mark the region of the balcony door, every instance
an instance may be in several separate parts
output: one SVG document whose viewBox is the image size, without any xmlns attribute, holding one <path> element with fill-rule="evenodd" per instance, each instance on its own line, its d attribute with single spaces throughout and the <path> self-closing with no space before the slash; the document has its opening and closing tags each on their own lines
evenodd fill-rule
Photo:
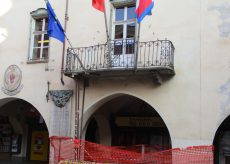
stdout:
<svg viewBox="0 0 230 164">
<path fill-rule="evenodd" d="M 136 18 L 135 7 L 133 6 L 122 6 L 124 7 L 119 7 L 114 10 L 115 12 L 113 20 L 112 41 L 112 51 L 113 49 L 112 58 L 112 66 L 115 67 L 134 67 L 135 59 L 135 55 L 134 57 L 135 51 L 135 41 L 136 25 L 136 21 L 135 16 Z"/>
</svg>

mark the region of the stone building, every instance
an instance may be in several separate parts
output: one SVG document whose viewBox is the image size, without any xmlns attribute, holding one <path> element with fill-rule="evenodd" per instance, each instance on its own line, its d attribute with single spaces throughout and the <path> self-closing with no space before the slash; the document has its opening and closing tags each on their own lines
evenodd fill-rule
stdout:
<svg viewBox="0 0 230 164">
<path fill-rule="evenodd" d="M 165 149 L 202 145 L 214 145 L 215 163 L 224 164 L 230 162 L 230 128 L 229 106 L 230 82 L 229 72 L 230 32 L 230 3 L 226 0 L 197 0 L 155 1 L 155 5 L 152 11 L 154 15 L 145 17 L 140 26 L 135 20 L 135 0 L 116 0 L 106 1 L 106 7 L 109 41 L 107 41 L 105 22 L 103 13 L 92 8 L 91 1 L 70 0 L 66 1 L 50 1 L 61 23 L 66 26 L 66 33 L 73 48 L 67 49 L 70 45 L 66 42 L 66 47 L 53 38 L 48 38 L 46 29 L 47 19 L 46 7 L 44 1 L 14 0 L 2 0 L 0 10 L 0 59 L 1 63 L 0 82 L 2 89 L 0 93 L 0 128 L 5 129 L 5 135 L 2 131 L 2 139 L 11 144 L 4 154 L 0 156 L 3 160 L 16 157 L 22 157 L 28 160 L 47 160 L 36 154 L 41 146 L 41 137 L 54 135 L 78 137 L 89 141 L 111 146 L 121 145 L 126 146 L 139 144 L 158 145 Z M 65 51 L 65 67 L 62 67 L 62 55 Z M 12 147 L 14 139 L 21 144 L 16 144 L 19 148 Z M 62 76 L 61 72 L 64 68 L 63 85 L 61 80 Z M 45 148 L 40 154 L 47 155 Z M 66 10 L 69 19 L 65 20 Z M 57 102 L 64 95 L 65 99 Z M 69 2 L 67 10 L 65 2 Z M 0 144 L 0 150 L 4 151 Z"/>
</svg>

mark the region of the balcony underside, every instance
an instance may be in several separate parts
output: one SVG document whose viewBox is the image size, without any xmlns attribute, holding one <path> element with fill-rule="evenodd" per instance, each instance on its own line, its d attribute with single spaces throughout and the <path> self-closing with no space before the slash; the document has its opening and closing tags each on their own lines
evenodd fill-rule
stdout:
<svg viewBox="0 0 230 164">
<path fill-rule="evenodd" d="M 170 67 L 166 67 L 158 66 L 160 67 L 142 68 L 136 68 L 138 69 L 130 68 L 112 68 L 92 70 L 87 70 L 87 72 L 81 71 L 69 72 L 65 72 L 65 75 L 71 78 L 77 79 L 81 78 L 82 79 L 87 78 L 106 77 L 118 77 L 137 76 L 155 76 L 156 74 L 160 76 L 169 77 L 175 75 L 175 70 Z"/>
</svg>

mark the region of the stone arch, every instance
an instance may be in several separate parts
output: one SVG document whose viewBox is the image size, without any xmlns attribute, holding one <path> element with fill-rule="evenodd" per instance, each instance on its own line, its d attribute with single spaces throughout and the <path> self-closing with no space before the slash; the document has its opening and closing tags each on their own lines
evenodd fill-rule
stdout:
<svg viewBox="0 0 230 164">
<path fill-rule="evenodd" d="M 83 129 L 85 129 L 85 127 L 87 123 L 87 122 L 92 115 L 92 114 L 96 112 L 99 107 L 108 101 L 109 101 L 120 96 L 125 95 L 131 96 L 144 101 L 145 102 L 150 105 L 150 103 L 144 100 L 140 97 L 138 97 L 138 96 L 128 92 L 116 92 L 109 94 L 102 97 L 96 101 L 92 102 L 90 106 L 85 110 L 84 111 L 83 125 Z M 153 107 L 153 108 L 160 116 L 163 120 L 165 120 L 163 115 L 157 110 Z M 170 129 L 168 129 L 169 131 L 170 133 Z"/>
<path fill-rule="evenodd" d="M 5 162 L 9 161 L 13 159 L 20 161 L 30 160 L 34 160 L 35 158 L 34 154 L 38 153 L 34 151 L 41 150 L 44 155 L 37 159 L 43 161 L 48 161 L 49 134 L 48 127 L 46 121 L 41 113 L 36 106 L 21 98 L 9 97 L 5 97 L 7 98 L 0 99 L 0 127 L 1 131 L 0 140 L 4 140 L 8 142 L 1 142 L 0 145 L 0 161 L 5 161 Z M 6 147 L 5 151 L 1 149 L 2 147 Z M 2 152 L 6 153 L 2 156 Z"/>
<path fill-rule="evenodd" d="M 118 98 L 122 96 L 132 97 L 134 99 L 139 100 L 151 107 L 154 111 L 155 112 L 159 115 L 165 125 L 166 128 L 169 134 L 170 140 L 171 143 L 171 137 L 170 132 L 164 120 L 161 115 L 156 109 L 152 107 L 152 105 L 141 98 L 140 98 L 137 96 L 130 93 L 126 93 L 116 92 L 117 93 L 112 93 L 101 98 L 95 102 L 93 102 L 91 106 L 85 110 L 83 120 L 83 128 L 82 135 L 84 136 L 91 119 L 92 119 L 92 117 L 99 109 L 100 108 L 106 103 L 114 99 Z M 83 138 L 84 140 L 84 137 Z"/>
<path fill-rule="evenodd" d="M 9 97 L 1 99 L 0 100 L 0 108 L 8 103 L 18 100 L 20 100 L 29 104 L 35 109 L 36 109 L 39 114 L 44 118 L 43 114 L 37 109 L 39 108 L 35 106 L 35 105 L 28 101 L 21 98 Z M 47 120 L 44 119 L 44 121 L 46 125 L 48 131 L 49 133 L 49 130 Z"/>
<path fill-rule="evenodd" d="M 230 153 L 230 115 L 223 120 L 216 130 L 215 133 L 213 140 L 214 150 L 214 160 L 216 164 L 223 163 L 229 163 L 230 161 L 230 157 L 229 159 Z"/>
</svg>

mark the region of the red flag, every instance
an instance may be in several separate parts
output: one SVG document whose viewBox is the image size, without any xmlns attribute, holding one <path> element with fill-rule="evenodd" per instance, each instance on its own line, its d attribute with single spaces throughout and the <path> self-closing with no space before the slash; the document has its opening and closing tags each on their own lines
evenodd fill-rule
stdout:
<svg viewBox="0 0 230 164">
<path fill-rule="evenodd" d="M 92 0 L 92 6 L 98 10 L 102 12 L 104 12 L 105 8 L 104 7 L 104 0 Z"/>
</svg>

